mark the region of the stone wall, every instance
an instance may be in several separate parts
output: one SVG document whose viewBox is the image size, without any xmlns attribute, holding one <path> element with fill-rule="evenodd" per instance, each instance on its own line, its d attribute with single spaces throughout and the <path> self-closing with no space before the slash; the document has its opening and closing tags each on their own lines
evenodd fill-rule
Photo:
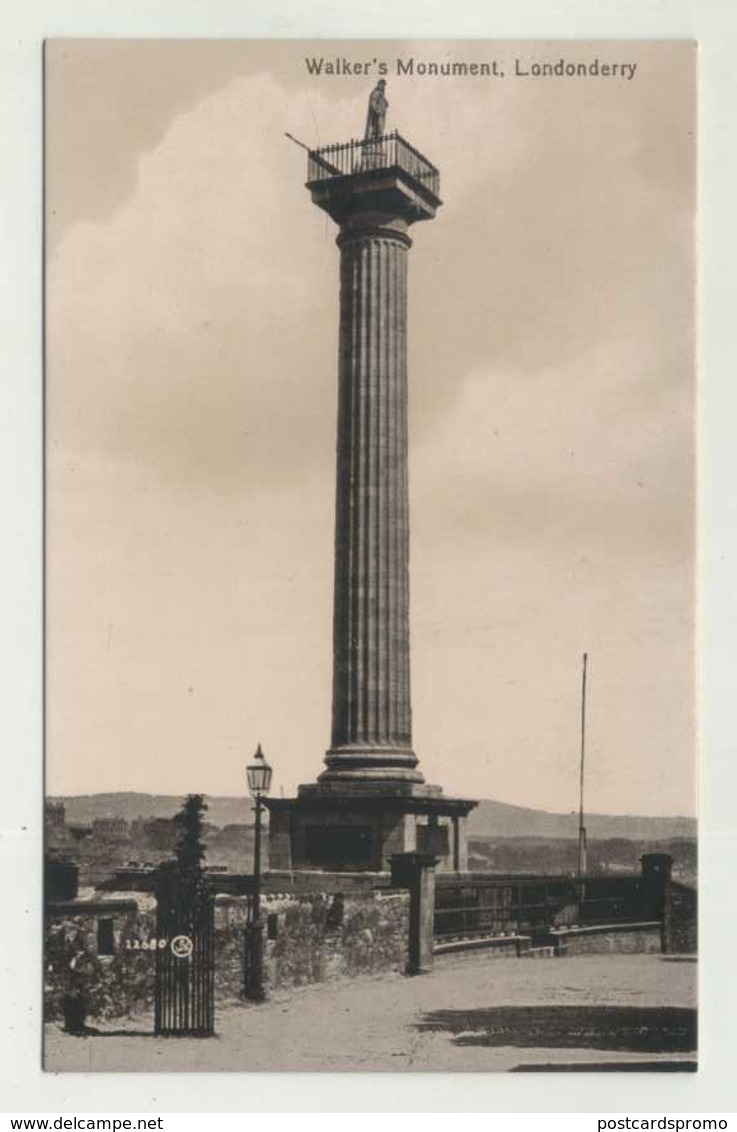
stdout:
<svg viewBox="0 0 737 1132">
<path fill-rule="evenodd" d="M 435 944 L 433 950 L 435 955 L 455 955 L 459 953 L 482 950 L 490 957 L 509 958 L 518 958 L 530 952 L 531 948 L 531 940 L 529 936 L 516 935 L 507 937 L 468 939 L 443 942 Z"/>
<path fill-rule="evenodd" d="M 558 955 L 607 954 L 660 953 L 662 949 L 662 929 L 660 924 L 655 922 L 646 922 L 640 924 L 604 925 L 593 927 L 578 927 L 551 931 L 550 938 Z"/>
<path fill-rule="evenodd" d="M 268 894 L 262 898 L 262 917 L 266 923 L 265 960 L 265 982 L 267 990 L 320 982 L 336 977 L 404 970 L 407 963 L 409 931 L 409 894 L 402 891 L 293 895 Z M 247 916 L 247 901 L 238 897 L 219 897 L 216 906 L 216 993 L 221 1000 L 235 1000 L 241 995 L 243 975 L 244 927 Z"/>
<path fill-rule="evenodd" d="M 55 915 L 47 920 L 45 943 L 44 968 L 44 1012 L 47 1020 L 63 1017 L 63 1000 L 66 995 L 82 995 L 89 1018 L 108 1019 L 136 1014 L 153 1008 L 155 956 L 152 952 L 131 946 L 136 942 L 147 942 L 155 936 L 155 910 L 143 909 L 132 903 L 128 910 L 115 912 L 113 908 L 100 911 L 87 910 Z M 113 920 L 114 953 L 110 955 L 100 954 L 98 948 L 98 920 L 108 918 Z"/>
<path fill-rule="evenodd" d="M 409 934 L 409 892 L 392 890 L 372 891 L 361 888 L 354 892 L 267 894 L 262 898 L 262 915 L 265 925 L 265 983 L 267 991 L 359 974 L 406 970 Z M 154 1011 L 155 950 L 139 946 L 155 939 L 156 916 L 153 896 L 106 906 L 99 901 L 85 909 L 77 905 L 57 906 L 47 917 L 45 959 L 45 1018 L 62 1018 L 64 996 L 82 994 L 89 1020 L 117 1018 Z M 244 971 L 244 928 L 248 918 L 249 897 L 220 895 L 215 901 L 215 970 L 216 1006 L 242 999 Z M 99 920 L 113 918 L 113 954 L 99 954 Z"/>
<path fill-rule="evenodd" d="M 697 914 L 697 890 L 676 882 L 671 882 L 667 887 L 664 916 L 664 925 L 665 951 L 669 953 L 696 954 L 698 947 Z"/>
</svg>

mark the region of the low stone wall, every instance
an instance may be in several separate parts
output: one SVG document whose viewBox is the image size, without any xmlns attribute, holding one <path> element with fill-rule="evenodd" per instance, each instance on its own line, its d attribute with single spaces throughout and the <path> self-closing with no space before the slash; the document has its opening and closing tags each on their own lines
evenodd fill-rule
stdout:
<svg viewBox="0 0 737 1132">
<path fill-rule="evenodd" d="M 660 953 L 662 949 L 662 929 L 660 923 L 652 921 L 633 924 L 619 924 L 568 928 L 550 931 L 550 941 L 554 946 L 556 955 L 655 953 Z"/>
<path fill-rule="evenodd" d="M 408 960 L 410 893 L 398 890 L 366 890 L 362 885 L 354 892 L 267 893 L 262 899 L 262 918 L 265 924 L 265 983 L 267 990 L 301 985 L 356 974 L 404 971 Z M 135 901 L 95 902 L 84 908 L 73 902 L 48 909 L 45 950 L 45 1018 L 61 1019 L 65 995 L 81 995 L 90 1021 L 154 1012 L 155 950 L 147 945 L 156 938 L 155 898 L 147 896 Z M 215 979 L 216 1005 L 242 1000 L 244 973 L 244 931 L 248 916 L 249 897 L 222 895 L 215 899 Z M 107 918 L 113 918 L 113 954 L 103 955 L 98 952 L 98 922 Z"/>
<path fill-rule="evenodd" d="M 389 873 L 361 872 L 332 873 L 315 870 L 290 871 L 286 870 L 277 871 L 271 870 L 263 876 L 262 891 L 267 894 L 283 896 L 290 895 L 301 897 L 310 893 L 318 895 L 334 895 L 338 893 L 370 893 L 377 890 L 392 888 Z"/>
<path fill-rule="evenodd" d="M 47 918 L 44 961 L 44 1013 L 47 1020 L 63 1017 L 63 998 L 68 995 L 81 995 L 89 1018 L 109 1019 L 139 1013 L 153 1008 L 155 954 L 141 948 L 135 949 L 133 943 L 146 943 L 155 936 L 155 909 L 143 909 L 134 902 L 127 902 L 127 908 L 99 905 L 94 909 L 58 908 Z M 113 919 L 114 953 L 109 955 L 98 954 L 98 921 L 109 917 Z"/>
<path fill-rule="evenodd" d="M 448 955 L 477 950 L 487 951 L 498 957 L 517 958 L 529 952 L 531 947 L 531 936 L 514 935 L 512 936 L 484 937 L 469 939 L 453 940 L 435 943 L 433 949 L 434 955 Z"/>
<path fill-rule="evenodd" d="M 409 894 L 400 890 L 350 893 L 311 893 L 301 896 L 271 893 L 262 898 L 262 917 L 267 925 L 264 958 L 266 987 L 273 989 L 315 983 L 342 976 L 404 970 L 407 964 L 409 932 Z M 219 897 L 216 906 L 216 993 L 221 1000 L 234 1000 L 241 996 L 243 979 L 244 929 L 247 917 L 246 899 L 237 897 Z"/>
</svg>

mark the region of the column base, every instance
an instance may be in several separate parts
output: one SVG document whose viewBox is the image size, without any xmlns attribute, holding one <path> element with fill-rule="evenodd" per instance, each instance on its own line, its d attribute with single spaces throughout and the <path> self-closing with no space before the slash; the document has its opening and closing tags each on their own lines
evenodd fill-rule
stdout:
<svg viewBox="0 0 737 1132">
<path fill-rule="evenodd" d="M 345 782 L 349 787 L 355 783 L 404 782 L 423 785 L 425 779 L 417 768 L 419 760 L 411 748 L 392 746 L 373 746 L 356 744 L 330 748 L 325 755 L 326 770 L 317 778 L 320 783 L 334 783 Z"/>
</svg>

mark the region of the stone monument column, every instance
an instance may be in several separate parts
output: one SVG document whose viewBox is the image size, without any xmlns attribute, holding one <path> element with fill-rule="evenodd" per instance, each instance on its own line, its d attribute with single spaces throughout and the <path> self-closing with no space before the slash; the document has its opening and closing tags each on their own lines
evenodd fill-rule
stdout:
<svg viewBox="0 0 737 1132">
<path fill-rule="evenodd" d="M 412 749 L 410 685 L 408 472 L 407 465 L 407 259 L 411 244 L 403 218 L 360 214 L 348 217 L 337 240 L 341 254 L 334 620 L 334 657 L 332 741 L 321 780 L 385 780 L 422 781 Z"/>
<path fill-rule="evenodd" d="M 307 187 L 313 202 L 337 224 L 340 267 L 339 362 L 333 639 L 334 649 L 331 744 L 325 756 L 326 768 L 315 782 L 300 784 L 296 799 L 270 799 L 269 858 L 274 870 L 387 871 L 396 853 L 430 852 L 442 869 L 465 869 L 465 850 L 460 823 L 476 803 L 470 800 L 444 797 L 441 787 L 425 783 L 413 750 L 410 687 L 407 348 L 407 278 L 411 224 L 433 219 L 440 205 L 438 169 L 398 133 L 384 134 L 384 82 L 372 91 L 365 139 L 309 150 Z"/>
</svg>

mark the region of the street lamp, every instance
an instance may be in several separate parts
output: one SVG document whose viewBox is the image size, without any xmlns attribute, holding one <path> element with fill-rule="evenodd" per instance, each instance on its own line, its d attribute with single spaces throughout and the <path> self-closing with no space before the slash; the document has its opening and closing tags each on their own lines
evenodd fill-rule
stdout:
<svg viewBox="0 0 737 1132">
<path fill-rule="evenodd" d="M 263 982 L 263 929 L 260 914 L 261 864 L 261 818 L 264 805 L 263 799 L 268 795 L 272 777 L 272 768 L 266 761 L 259 742 L 252 764 L 251 762 L 246 769 L 249 792 L 255 803 L 254 858 L 254 877 L 252 907 L 250 923 L 246 924 L 245 997 L 253 1001 L 262 1001 L 265 997 Z"/>
</svg>

